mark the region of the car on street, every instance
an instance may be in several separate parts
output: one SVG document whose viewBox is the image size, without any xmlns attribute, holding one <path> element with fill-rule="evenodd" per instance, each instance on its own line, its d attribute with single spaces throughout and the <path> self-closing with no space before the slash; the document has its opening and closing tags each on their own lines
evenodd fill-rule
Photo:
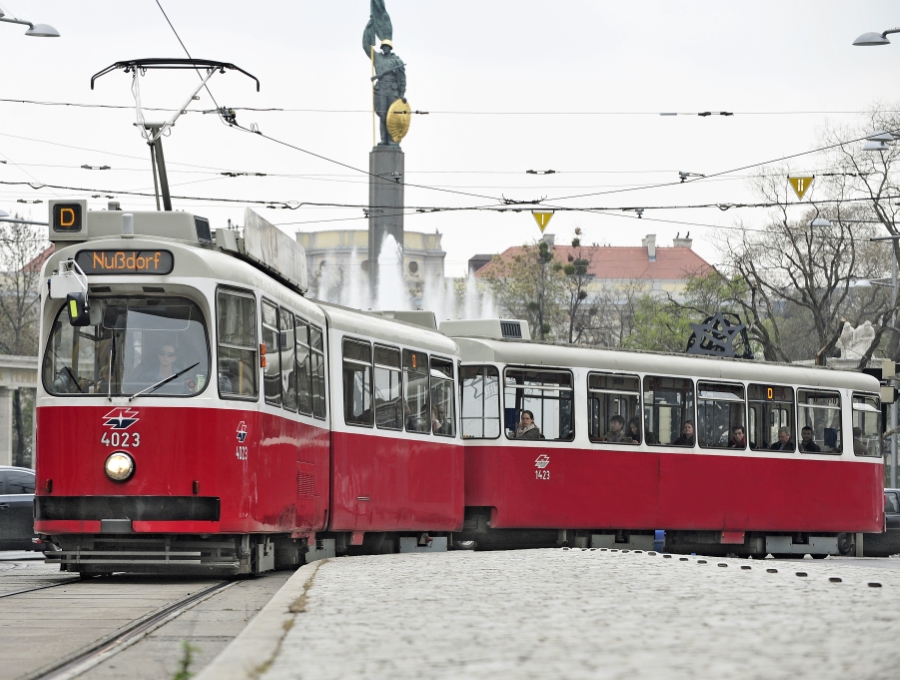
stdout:
<svg viewBox="0 0 900 680">
<path fill-rule="evenodd" d="M 0 551 L 19 550 L 37 550 L 41 548 L 31 540 L 38 536 L 34 531 L 34 514 L 33 503 L 35 487 L 35 471 L 27 468 L 8 466 L 0 466 Z"/>
<path fill-rule="evenodd" d="M 887 556 L 900 553 L 900 489 L 885 489 L 884 493 L 885 501 L 885 521 L 886 529 L 884 533 L 877 534 L 873 533 L 865 533 L 863 537 L 863 555 L 869 557 Z"/>
</svg>

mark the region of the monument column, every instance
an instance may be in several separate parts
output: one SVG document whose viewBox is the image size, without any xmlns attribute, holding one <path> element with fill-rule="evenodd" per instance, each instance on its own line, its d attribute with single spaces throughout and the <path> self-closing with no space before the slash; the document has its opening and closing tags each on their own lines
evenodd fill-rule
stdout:
<svg viewBox="0 0 900 680">
<path fill-rule="evenodd" d="M 369 194 L 368 265 L 370 291 L 374 298 L 378 280 L 378 259 L 385 236 L 390 234 L 402 248 L 404 241 L 404 225 L 403 220 L 404 198 L 404 154 L 399 146 L 378 145 L 371 150 L 369 161 Z"/>
</svg>

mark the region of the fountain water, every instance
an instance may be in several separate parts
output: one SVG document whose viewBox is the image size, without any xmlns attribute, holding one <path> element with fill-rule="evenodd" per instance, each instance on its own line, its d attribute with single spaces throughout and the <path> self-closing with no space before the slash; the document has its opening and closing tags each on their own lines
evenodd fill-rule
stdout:
<svg viewBox="0 0 900 680">
<path fill-rule="evenodd" d="M 403 276 L 403 259 L 402 248 L 391 234 L 385 234 L 378 260 L 378 280 L 374 308 L 380 310 L 411 310 L 411 305 L 409 292 Z"/>
</svg>

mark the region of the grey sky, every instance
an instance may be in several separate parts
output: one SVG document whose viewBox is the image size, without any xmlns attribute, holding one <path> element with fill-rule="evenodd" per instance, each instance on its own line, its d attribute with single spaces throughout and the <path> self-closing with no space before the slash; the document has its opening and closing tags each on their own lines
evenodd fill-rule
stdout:
<svg viewBox="0 0 900 680">
<path fill-rule="evenodd" d="M 411 107 L 432 113 L 415 117 L 405 143 L 407 182 L 522 200 L 615 190 L 628 185 L 677 181 L 678 169 L 708 174 L 813 148 L 824 121 L 852 124 L 858 116 L 837 114 L 752 115 L 748 112 L 863 111 L 873 103 L 897 101 L 900 45 L 857 49 L 850 45 L 859 34 L 900 25 L 900 14 L 891 2 L 587 2 L 386 0 L 393 20 L 395 50 L 406 62 Z M 262 91 L 256 94 L 251 81 L 231 73 L 213 78 L 211 91 L 221 105 L 355 111 L 359 113 L 238 113 L 239 123 L 256 122 L 267 134 L 358 168 L 365 168 L 372 138 L 369 66 L 359 43 L 368 15 L 368 0 L 256 2 L 161 0 L 193 56 L 232 62 L 261 78 Z M 0 57 L 4 64 L 0 97 L 131 105 L 130 79 L 118 71 L 101 79 L 92 93 L 89 76 L 115 61 L 137 57 L 184 56 L 154 0 L 73 2 L 9 0 L 2 3 L 8 14 L 54 25 L 64 36 L 58 40 L 26 38 L 18 26 L 1 25 Z M 165 142 L 175 194 L 359 204 L 367 200 L 366 176 L 224 127 L 214 115 L 184 115 Z M 102 189 L 151 189 L 147 148 L 133 126 L 134 112 L 42 107 L 0 103 L 0 180 L 41 182 Z M 657 233 L 662 246 L 689 229 L 699 253 L 715 262 L 711 225 L 761 224 L 764 212 L 714 210 L 647 212 L 645 218 L 558 212 L 548 230 L 567 242 L 580 225 L 588 242 L 637 245 L 645 233 Z M 408 216 L 407 230 L 443 232 L 449 274 L 462 274 L 466 259 L 476 252 L 495 252 L 540 235 L 530 215 L 459 212 Z M 726 180 L 561 201 L 556 205 L 612 207 L 747 201 L 746 171 Z M 303 208 L 295 211 L 259 209 L 273 223 L 300 223 L 284 229 L 365 228 L 361 209 Z M 145 105 L 178 106 L 197 76 L 152 73 L 141 81 Z M 491 200 L 409 188 L 406 203 L 421 206 L 486 206 Z M 0 186 L 0 207 L 44 218 L 45 207 L 17 206 L 16 199 L 53 198 L 51 191 Z M 694 112 L 734 110 L 735 117 L 632 115 L 521 115 L 527 112 Z M 240 219 L 242 209 L 209 203 L 175 202 L 222 225 L 227 217 Z M 293 178 L 224 178 L 203 168 L 301 175 Z M 122 154 L 132 159 L 23 140 L 16 136 Z M 820 168 L 814 155 L 792 163 L 796 170 Z M 147 208 L 151 200 L 121 197 L 126 208 Z M 552 176 L 525 175 L 526 169 L 557 169 Z M 109 171 L 80 170 L 82 164 L 113 166 Z M 692 226 L 649 221 L 647 217 L 696 223 Z M 195 108 L 213 105 L 204 92 Z M 461 112 L 507 112 L 464 116 Z"/>
</svg>

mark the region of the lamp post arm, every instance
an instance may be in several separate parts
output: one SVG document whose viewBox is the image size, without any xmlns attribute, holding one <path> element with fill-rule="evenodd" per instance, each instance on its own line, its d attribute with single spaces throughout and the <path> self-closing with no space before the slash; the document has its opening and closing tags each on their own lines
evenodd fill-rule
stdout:
<svg viewBox="0 0 900 680">
<path fill-rule="evenodd" d="M 900 33 L 900 27 L 889 29 L 881 33 L 882 37 L 885 37 L 890 34 Z"/>
<path fill-rule="evenodd" d="M 35 27 L 32 22 L 17 19 L 13 18 L 9 18 L 4 16 L 5 17 L 0 17 L 0 22 L 12 23 L 14 24 L 25 25 L 32 29 Z"/>
</svg>

